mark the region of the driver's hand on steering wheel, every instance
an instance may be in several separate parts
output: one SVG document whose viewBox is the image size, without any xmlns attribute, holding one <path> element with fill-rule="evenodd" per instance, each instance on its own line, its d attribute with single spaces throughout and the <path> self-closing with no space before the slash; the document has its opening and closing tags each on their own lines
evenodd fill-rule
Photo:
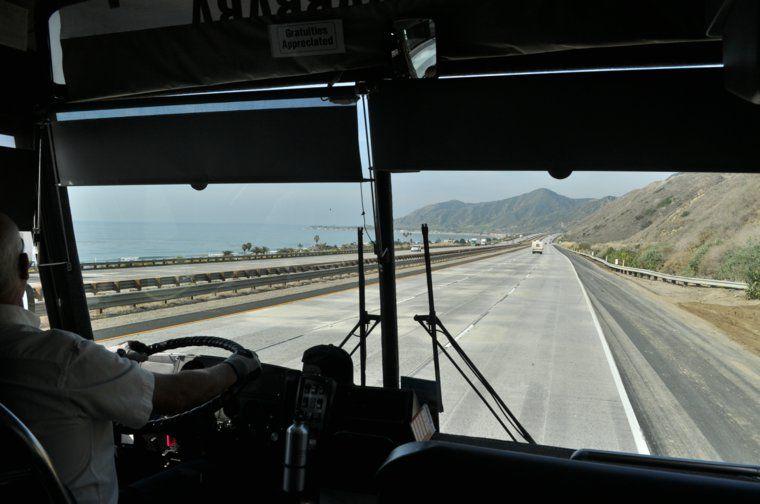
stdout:
<svg viewBox="0 0 760 504">
<path fill-rule="evenodd" d="M 224 362 L 225 363 L 232 367 L 237 377 L 238 382 L 247 377 L 252 373 L 259 371 L 261 367 L 261 364 L 258 357 L 255 353 L 248 350 L 236 353 L 227 358 Z"/>
<path fill-rule="evenodd" d="M 141 363 L 146 361 L 148 359 L 150 351 L 147 345 L 138 341 L 129 341 L 117 346 L 116 353 L 122 357 Z"/>
</svg>

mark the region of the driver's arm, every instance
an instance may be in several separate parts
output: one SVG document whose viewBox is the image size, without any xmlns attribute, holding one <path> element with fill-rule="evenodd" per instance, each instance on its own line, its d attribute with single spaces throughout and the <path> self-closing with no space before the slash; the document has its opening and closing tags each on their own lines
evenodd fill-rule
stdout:
<svg viewBox="0 0 760 504">
<path fill-rule="evenodd" d="M 210 368 L 204 369 L 182 371 L 176 374 L 168 374 L 154 373 L 155 383 L 153 394 L 153 414 L 168 415 L 179 413 L 200 405 L 222 393 L 237 381 L 237 376 L 231 367 L 223 364 L 219 364 Z"/>
<path fill-rule="evenodd" d="M 176 374 L 166 374 L 154 373 L 155 383 L 153 393 L 153 414 L 168 415 L 179 413 L 200 405 L 222 393 L 235 383 L 260 367 L 256 354 L 247 355 L 235 354 L 221 363 L 206 369 L 182 371 Z"/>
</svg>

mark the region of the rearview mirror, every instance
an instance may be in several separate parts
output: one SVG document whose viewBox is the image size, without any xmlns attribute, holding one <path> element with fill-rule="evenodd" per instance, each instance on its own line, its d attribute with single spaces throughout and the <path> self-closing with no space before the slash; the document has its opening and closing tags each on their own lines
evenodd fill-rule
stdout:
<svg viewBox="0 0 760 504">
<path fill-rule="evenodd" d="M 436 77 L 437 50 L 436 45 L 435 25 L 432 19 L 406 19 L 395 21 L 393 34 L 394 42 L 394 48 L 392 54 L 392 58 L 395 71 L 398 77 L 415 79 Z"/>
</svg>

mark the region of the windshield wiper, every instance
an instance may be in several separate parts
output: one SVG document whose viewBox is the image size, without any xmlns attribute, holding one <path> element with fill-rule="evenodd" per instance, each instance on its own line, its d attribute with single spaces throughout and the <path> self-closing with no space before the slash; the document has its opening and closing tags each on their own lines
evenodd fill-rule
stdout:
<svg viewBox="0 0 760 504">
<path fill-rule="evenodd" d="M 437 316 L 435 310 L 432 280 L 432 272 L 429 249 L 428 226 L 423 223 L 422 228 L 429 308 L 429 313 L 425 315 L 415 315 L 414 320 L 418 322 L 432 338 L 435 379 L 437 390 L 439 412 L 443 411 L 439 357 L 439 350 L 444 354 L 486 406 L 497 421 L 504 429 L 513 441 L 518 441 L 513 429 L 526 443 L 535 444 L 534 440 L 511 411 L 501 397 L 449 332 Z M 487 394 L 496 405 L 496 408 L 489 402 L 484 394 L 462 368 L 454 359 L 451 354 L 438 339 L 438 332 L 444 335 L 450 346 L 485 390 Z"/>
</svg>

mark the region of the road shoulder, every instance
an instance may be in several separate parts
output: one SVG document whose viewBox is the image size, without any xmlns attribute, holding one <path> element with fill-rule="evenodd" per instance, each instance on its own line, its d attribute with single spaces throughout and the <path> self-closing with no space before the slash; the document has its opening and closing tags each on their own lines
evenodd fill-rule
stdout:
<svg viewBox="0 0 760 504">
<path fill-rule="evenodd" d="M 580 287 L 602 347 L 616 387 L 618 391 L 633 438 L 638 452 L 646 455 L 650 454 L 650 450 L 646 440 L 644 434 L 624 385 L 617 365 L 611 351 L 587 292 L 572 262 L 564 254 L 560 253 L 567 261 Z"/>
</svg>

